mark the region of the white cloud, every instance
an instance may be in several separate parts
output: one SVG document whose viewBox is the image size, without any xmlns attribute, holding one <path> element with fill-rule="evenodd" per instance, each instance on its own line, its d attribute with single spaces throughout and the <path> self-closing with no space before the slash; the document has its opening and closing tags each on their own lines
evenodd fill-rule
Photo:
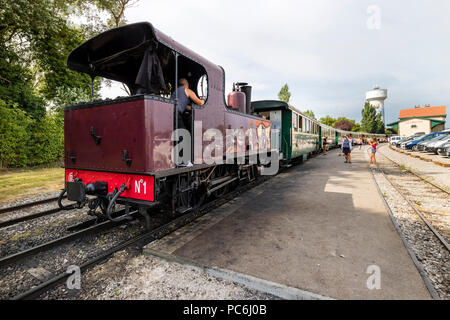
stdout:
<svg viewBox="0 0 450 320">
<path fill-rule="evenodd" d="M 161 31 L 225 69 L 228 92 L 233 81 L 246 81 L 254 86 L 253 93 L 255 99 L 276 98 L 281 85 L 289 83 L 292 94 L 291 102 L 301 109 L 306 106 L 319 115 L 347 116 L 359 120 L 366 91 L 376 84 L 389 89 L 389 97 L 386 103 L 387 122 L 396 120 L 400 108 L 411 107 L 416 104 L 448 105 L 450 98 L 449 81 L 450 61 L 450 23 L 448 17 L 450 10 L 450 2 L 443 0 L 427 1 L 347 0 L 259 1 L 177 0 L 151 1 L 141 0 L 136 7 L 130 8 L 126 15 L 129 22 L 148 21 Z M 368 30 L 366 23 L 368 16 L 366 10 L 369 5 L 378 5 L 381 13 L 381 30 Z"/>
</svg>

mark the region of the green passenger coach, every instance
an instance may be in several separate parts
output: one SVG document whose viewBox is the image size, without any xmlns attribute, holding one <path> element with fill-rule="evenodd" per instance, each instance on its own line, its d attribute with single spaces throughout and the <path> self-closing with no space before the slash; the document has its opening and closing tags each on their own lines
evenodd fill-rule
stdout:
<svg viewBox="0 0 450 320">
<path fill-rule="evenodd" d="M 271 121 L 272 129 L 278 129 L 279 133 L 275 142 L 276 149 L 280 150 L 280 159 L 289 162 L 295 160 L 305 160 L 310 154 L 318 152 L 323 149 L 324 138 L 327 137 L 327 149 L 338 147 L 341 143 L 345 135 L 352 135 L 354 144 L 360 144 L 364 143 L 363 138 L 376 137 L 381 140 L 386 139 L 386 135 L 357 132 L 344 131 L 325 125 L 301 112 L 285 102 L 276 100 L 263 100 L 251 102 L 253 112 Z"/>
<path fill-rule="evenodd" d="M 280 147 L 280 158 L 288 161 L 300 158 L 303 160 L 307 158 L 308 155 L 321 150 L 322 146 L 321 124 L 293 107 L 282 101 L 272 100 L 265 100 L 252 102 L 252 108 L 255 113 L 260 115 L 272 122 L 272 129 L 278 129 L 279 133 L 276 145 Z"/>
</svg>

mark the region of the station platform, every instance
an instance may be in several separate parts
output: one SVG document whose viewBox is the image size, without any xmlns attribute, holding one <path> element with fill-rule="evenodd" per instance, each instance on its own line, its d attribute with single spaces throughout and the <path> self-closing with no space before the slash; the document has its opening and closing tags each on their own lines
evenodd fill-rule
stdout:
<svg viewBox="0 0 450 320">
<path fill-rule="evenodd" d="M 339 156 L 339 150 L 334 150 L 309 160 L 302 165 L 294 166 L 203 217 L 168 236 L 148 246 L 148 252 L 156 251 L 192 260 L 205 265 L 226 269 L 336 299 L 432 299 L 394 226 L 374 183 L 363 152 L 354 147 L 351 164 L 344 163 L 344 157 Z M 381 273 L 380 289 L 369 289 L 367 283 L 371 274 L 367 273 L 368 268 L 373 265 L 378 266 Z"/>
</svg>

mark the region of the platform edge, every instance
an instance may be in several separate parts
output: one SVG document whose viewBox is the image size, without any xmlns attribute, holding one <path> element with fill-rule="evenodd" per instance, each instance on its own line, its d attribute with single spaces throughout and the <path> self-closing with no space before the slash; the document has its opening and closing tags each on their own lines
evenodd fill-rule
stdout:
<svg viewBox="0 0 450 320">
<path fill-rule="evenodd" d="M 282 299 L 291 300 L 335 300 L 332 298 L 328 297 L 281 284 L 262 279 L 249 275 L 221 268 L 203 265 L 189 259 L 145 248 L 144 249 L 144 254 L 147 255 L 152 256 L 177 264 L 185 266 L 192 270 L 209 275 L 218 279 L 231 281 L 249 288 L 275 296 Z"/>
</svg>

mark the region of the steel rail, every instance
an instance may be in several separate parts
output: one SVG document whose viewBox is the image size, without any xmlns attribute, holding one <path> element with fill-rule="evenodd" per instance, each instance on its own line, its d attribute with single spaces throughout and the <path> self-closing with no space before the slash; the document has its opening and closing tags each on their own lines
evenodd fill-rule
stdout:
<svg viewBox="0 0 450 320">
<path fill-rule="evenodd" d="M 445 189 L 437 184 L 424 177 L 410 169 L 405 167 L 405 166 L 398 163 L 387 156 L 382 152 L 380 152 L 385 158 L 393 163 L 399 167 L 404 167 L 406 171 L 407 171 L 414 175 L 420 179 L 433 186 L 439 189 L 449 195 L 450 195 L 450 192 Z M 395 152 L 395 148 L 390 150 L 394 150 Z"/>
<path fill-rule="evenodd" d="M 25 258 L 38 253 L 43 252 L 50 249 L 72 241 L 82 237 L 102 231 L 121 224 L 123 223 L 118 223 L 112 222 L 108 220 L 87 228 L 70 234 L 53 240 L 31 248 L 9 255 L 0 259 L 0 267 L 7 265 Z M 134 214 L 138 212 L 137 211 L 132 213 Z"/>
<path fill-rule="evenodd" d="M 442 236 L 432 225 L 422 214 L 414 205 L 405 195 L 394 183 L 391 179 L 388 178 L 388 176 L 381 167 L 377 164 L 377 168 L 382 174 L 385 178 L 392 186 L 402 197 L 427 226 L 433 233 L 449 252 L 450 252 L 450 246 L 447 242 Z M 386 157 L 388 160 L 390 159 Z"/>
<path fill-rule="evenodd" d="M 94 266 L 110 257 L 115 253 L 134 245 L 138 245 L 141 247 L 153 241 L 161 238 L 171 233 L 177 229 L 193 221 L 198 217 L 194 212 L 182 216 L 149 232 L 142 234 L 132 239 L 128 240 L 101 253 L 96 257 L 84 263 L 80 267 L 80 271 L 84 272 L 90 267 Z M 70 274 L 64 273 L 60 273 L 59 275 L 13 298 L 13 300 L 19 300 L 32 299 L 38 297 L 41 293 L 46 291 L 61 283 L 70 276 Z"/>
<path fill-rule="evenodd" d="M 151 242 L 160 239 L 169 234 L 193 221 L 214 209 L 232 200 L 240 194 L 266 182 L 274 176 L 263 176 L 241 186 L 219 198 L 205 204 L 198 209 L 185 214 L 165 224 L 138 236 L 132 239 L 128 240 L 101 253 L 96 257 L 84 263 L 80 267 L 80 271 L 83 272 L 112 256 L 115 253 L 134 245 L 138 245 L 142 247 Z M 14 297 L 13 300 L 24 300 L 37 298 L 41 294 L 61 283 L 71 275 L 63 272 L 58 275 L 39 285 L 34 287 L 27 291 Z M 288 168 L 280 168 L 279 173 L 290 169 Z M 317 156 L 312 154 L 312 157 Z"/>
<path fill-rule="evenodd" d="M 403 232 L 402 232 L 401 228 L 397 222 L 391 209 L 381 190 L 381 189 L 375 177 L 374 172 L 370 167 L 369 169 L 376 186 L 378 192 L 382 200 L 392 222 L 414 264 L 425 284 L 431 296 L 435 300 L 440 300 L 440 296 L 432 284 L 430 279 L 427 274 L 422 265 L 417 258 L 417 257 L 408 241 L 405 237 Z"/>
<path fill-rule="evenodd" d="M 112 255 L 117 252 L 137 244 L 141 248 L 146 245 L 169 234 L 186 225 L 216 208 L 230 201 L 241 193 L 249 190 L 258 185 L 262 184 L 272 177 L 267 176 L 258 179 L 239 187 L 220 198 L 214 200 L 203 205 L 198 209 L 185 214 L 134 238 L 128 240 L 101 253 L 96 257 L 84 263 L 80 267 L 80 271 L 83 272 L 112 256 Z M 71 275 L 63 272 L 56 276 L 25 292 L 14 297 L 13 300 L 24 300 L 37 298 L 41 294 L 47 291 L 66 280 Z"/>
<path fill-rule="evenodd" d="M 3 208 L 0 208 L 0 214 L 8 213 L 14 211 L 39 205 L 47 203 L 54 201 L 56 202 L 58 199 L 58 197 L 51 197 L 53 198 L 49 198 L 36 201 L 22 204 L 14 206 L 7 207 Z"/>
<path fill-rule="evenodd" d="M 22 216 L 20 217 L 0 222 L 0 228 L 2 228 L 16 224 L 22 222 L 27 221 L 38 218 L 44 216 L 56 213 L 62 210 L 59 208 L 53 208 L 48 210 L 40 212 Z"/>
</svg>

